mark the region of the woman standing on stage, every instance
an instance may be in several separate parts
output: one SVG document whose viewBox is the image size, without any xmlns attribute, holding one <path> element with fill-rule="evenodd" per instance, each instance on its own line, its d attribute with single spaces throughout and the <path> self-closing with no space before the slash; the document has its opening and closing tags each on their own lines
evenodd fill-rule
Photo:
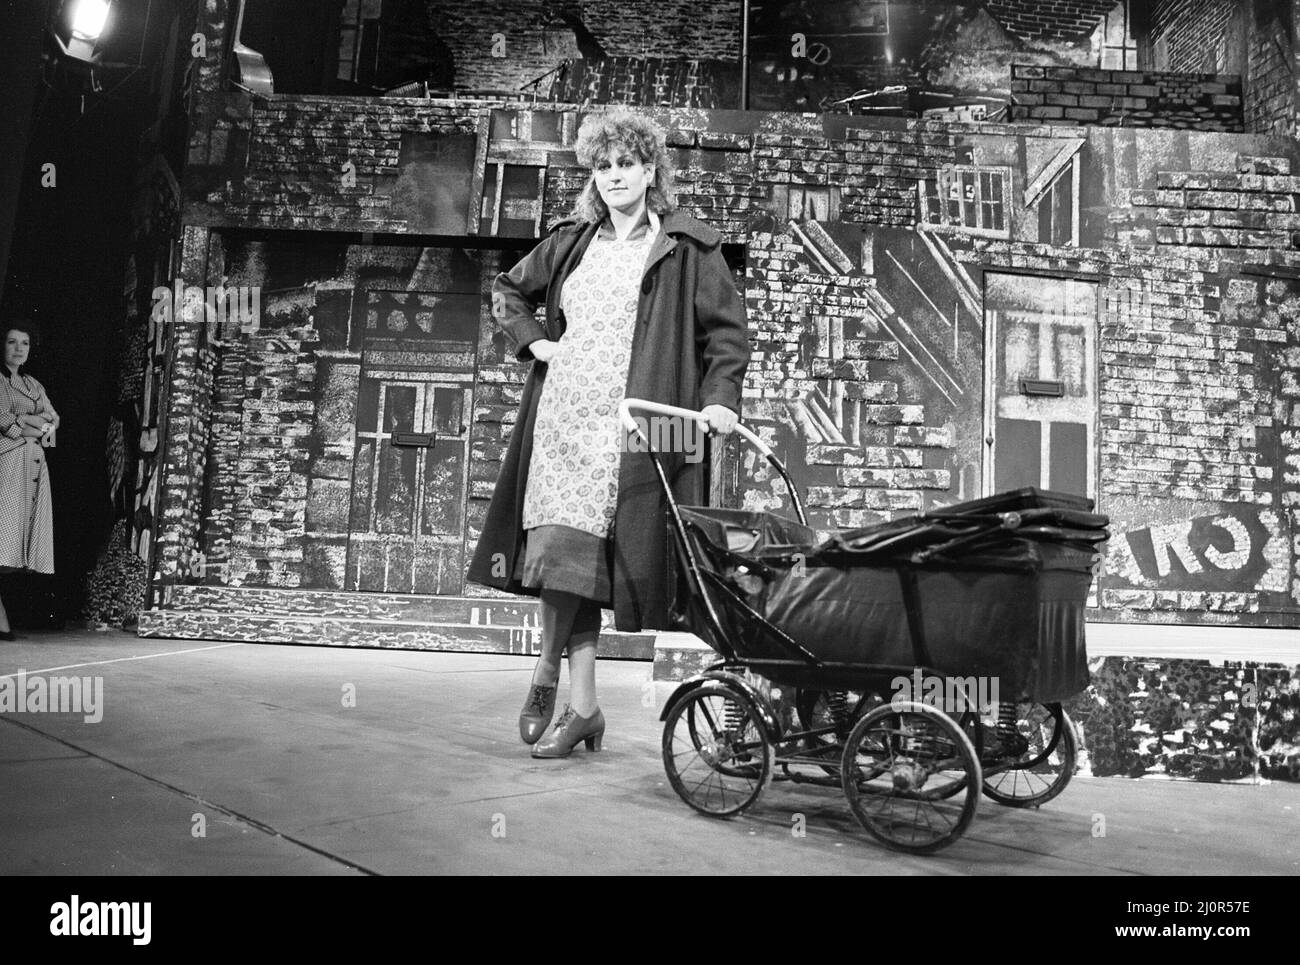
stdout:
<svg viewBox="0 0 1300 965">
<path fill-rule="evenodd" d="M 521 360 L 533 363 L 469 574 L 470 581 L 541 598 L 542 649 L 520 719 L 520 733 L 535 757 L 564 757 L 580 742 L 598 750 L 606 727 L 595 690 L 595 660 L 603 608 L 613 610 L 618 631 L 672 628 L 672 588 L 667 585 L 668 544 L 661 488 L 647 455 L 624 450 L 617 406 L 626 396 L 702 411 L 712 431 L 728 434 L 737 423 L 744 376 L 750 357 L 744 306 L 721 250 L 721 234 L 673 207 L 671 166 L 663 132 L 653 121 L 623 108 L 586 118 L 574 145 L 578 160 L 592 171 L 571 216 L 557 224 L 546 239 L 493 285 L 493 312 Z M 668 452 L 663 461 L 675 495 L 687 504 L 703 504 L 703 465 L 698 453 Z M 569 654 L 570 699 L 552 733 L 541 738 L 553 715 L 563 651 Z M 544 321 L 534 315 L 544 305 Z"/>
</svg>

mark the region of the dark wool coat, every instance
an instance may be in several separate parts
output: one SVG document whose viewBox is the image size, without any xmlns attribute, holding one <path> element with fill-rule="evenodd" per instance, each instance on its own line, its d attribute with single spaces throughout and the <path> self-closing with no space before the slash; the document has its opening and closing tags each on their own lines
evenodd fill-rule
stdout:
<svg viewBox="0 0 1300 965">
<path fill-rule="evenodd" d="M 722 254 L 720 233 L 682 212 L 664 215 L 644 268 L 625 396 L 695 409 L 718 403 L 740 413 L 742 385 L 750 354 L 744 304 Z M 621 455 L 614 529 L 613 605 L 617 630 L 670 629 L 669 547 L 662 489 L 649 457 L 630 446 Z M 494 316 L 513 342 L 519 360 L 533 361 L 528 344 L 538 339 L 560 340 L 567 326 L 559 302 L 564 279 L 578 264 L 600 225 L 567 219 L 509 272 L 500 274 L 493 285 Z M 535 361 L 522 392 L 520 408 L 468 575 L 469 581 L 525 595 L 538 595 L 538 590 L 525 588 L 513 577 L 523 542 L 522 515 L 538 403 L 548 367 Z M 704 505 L 704 461 L 688 462 L 682 452 L 664 455 L 664 466 L 676 497 L 685 505 Z M 535 320 L 535 309 L 545 304 L 545 326 Z"/>
</svg>

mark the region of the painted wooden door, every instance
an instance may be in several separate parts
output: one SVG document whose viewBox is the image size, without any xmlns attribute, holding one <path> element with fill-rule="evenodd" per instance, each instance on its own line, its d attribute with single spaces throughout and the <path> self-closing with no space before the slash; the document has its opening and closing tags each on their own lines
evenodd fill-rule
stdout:
<svg viewBox="0 0 1300 965">
<path fill-rule="evenodd" d="M 454 383 L 363 377 L 360 384 L 347 564 L 348 589 L 393 592 L 452 594 L 461 593 L 464 568 L 464 518 L 468 457 L 468 424 L 472 388 Z"/>
<path fill-rule="evenodd" d="M 1097 395 L 1096 358 L 1097 302 L 1096 284 L 1086 281 L 989 273 L 985 274 L 986 367 L 986 429 L 985 490 L 991 493 L 1032 486 L 1095 498 Z"/>
<path fill-rule="evenodd" d="M 479 310 L 478 295 L 369 291 L 358 394 L 345 581 L 345 589 L 393 593 L 460 594 L 464 588 L 467 491 L 475 348 Z"/>
</svg>

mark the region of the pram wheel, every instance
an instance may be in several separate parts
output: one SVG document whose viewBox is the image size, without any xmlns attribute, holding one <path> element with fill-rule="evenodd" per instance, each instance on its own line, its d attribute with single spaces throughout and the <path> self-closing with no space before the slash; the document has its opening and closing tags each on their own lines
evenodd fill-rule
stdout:
<svg viewBox="0 0 1300 965">
<path fill-rule="evenodd" d="M 913 701 L 897 705 L 883 704 L 861 718 L 848 737 L 841 765 L 841 784 L 857 820 L 870 834 L 892 848 L 918 853 L 930 853 L 948 846 L 962 834 L 976 812 L 982 775 L 973 745 L 955 721 L 937 709 Z"/>
<path fill-rule="evenodd" d="M 670 709 L 666 717 L 662 741 L 663 760 L 670 783 L 683 800 L 698 811 L 713 816 L 728 816 L 740 813 L 755 803 L 771 779 L 773 752 L 765 733 L 762 718 L 747 696 L 721 682 L 710 681 L 682 695 Z"/>
<path fill-rule="evenodd" d="M 1021 739 L 1015 749 L 1022 751 L 1008 769 L 986 776 L 983 786 L 984 793 L 998 803 L 1012 807 L 1037 807 L 1058 795 L 1070 781 L 1076 765 L 1077 743 L 1070 719 L 1059 703 L 1043 704 L 1024 700 L 1016 705 L 1016 729 Z"/>
</svg>

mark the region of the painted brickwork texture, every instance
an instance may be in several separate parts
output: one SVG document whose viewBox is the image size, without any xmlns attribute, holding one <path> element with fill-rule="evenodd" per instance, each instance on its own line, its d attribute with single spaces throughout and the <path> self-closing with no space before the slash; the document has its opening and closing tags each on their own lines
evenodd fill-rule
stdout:
<svg viewBox="0 0 1300 965">
<path fill-rule="evenodd" d="M 1116 4 L 1109 0 L 1060 0 L 1056 2 L 1044 3 L 1033 0 L 991 0 L 985 6 L 996 19 L 1018 36 L 1032 40 L 1063 39 L 1076 39 L 1093 31 L 1102 17 L 1113 10 Z"/>
<path fill-rule="evenodd" d="M 1086 124 L 1109 126 L 1183 128 L 1196 130 L 1243 131 L 1241 78 L 1211 74 L 1179 73 L 1146 74 L 1142 72 L 1071 67 L 1047 67 L 1015 65 L 1012 70 L 1010 119 L 1075 125 Z"/>
<path fill-rule="evenodd" d="M 1289 134 L 1295 130 L 1297 84 L 1294 66 L 1294 43 L 1288 35 L 1293 3 L 1289 0 L 1267 3 L 1244 1 L 1224 2 L 1217 0 L 1159 0 L 1151 5 L 1150 38 L 1153 70 L 1192 73 L 1242 74 L 1245 130 L 1257 133 Z"/>
<path fill-rule="evenodd" d="M 213 414 L 213 376 L 217 357 L 208 340 L 202 298 L 173 307 L 171 331 L 171 383 L 159 436 L 167 440 L 155 543 L 155 579 L 163 585 L 194 574 L 202 547 L 198 543 L 203 513 L 203 487 Z M 183 229 L 181 277 L 187 286 L 195 286 L 202 292 L 208 284 L 219 284 L 223 267 L 218 244 L 215 258 L 210 256 L 213 235 L 203 228 L 188 226 Z"/>
<path fill-rule="evenodd" d="M 749 247 L 746 288 L 755 326 L 773 326 L 750 386 L 760 431 L 785 440 L 819 501 L 813 508 L 825 526 L 862 522 L 949 497 L 956 475 L 948 453 L 962 435 L 906 376 L 883 327 L 899 313 L 863 258 L 789 227 L 791 216 L 910 230 L 917 224 L 916 194 L 957 157 L 969 135 L 1008 139 L 1056 136 L 1020 126 L 867 125 L 831 136 L 809 118 L 771 117 L 753 132 L 706 117 L 668 118 L 682 173 L 682 206 Z M 1195 547 L 1189 534 L 1145 533 L 1158 559 L 1116 562 L 1135 592 L 1109 598 L 1137 613 L 1146 605 L 1230 619 L 1258 604 L 1258 591 L 1279 592 L 1295 579 L 1287 543 L 1294 477 L 1267 478 L 1294 444 L 1294 433 L 1277 431 L 1294 416 L 1285 408 L 1259 442 L 1239 420 L 1230 427 L 1238 436 L 1211 443 L 1189 423 L 1232 418 L 1230 399 L 1207 395 L 1203 363 L 1254 364 L 1260 341 L 1276 345 L 1278 324 L 1262 325 L 1263 338 L 1232 331 L 1181 330 L 1181 326 L 1216 325 L 1214 296 L 1238 276 L 1229 250 L 1225 269 L 1213 257 L 1225 244 L 1258 250 L 1237 258 L 1285 262 L 1287 249 L 1268 248 L 1286 228 L 1273 217 L 1294 214 L 1267 182 L 1200 185 L 1194 165 L 1169 163 L 1144 190 L 1182 193 L 1181 198 L 1134 199 L 1130 220 L 1082 251 L 1016 241 L 956 240 L 952 257 L 975 277 L 987 267 L 1037 271 L 1095 271 L 1111 280 L 1116 324 L 1103 330 L 1103 364 L 1142 372 L 1153 391 L 1140 411 L 1103 410 L 1103 459 L 1133 476 L 1102 480 L 1103 502 L 1134 497 L 1120 517 L 1143 518 L 1140 502 L 1175 476 L 1232 506 L 1260 506 L 1268 482 L 1276 501 L 1254 517 L 1222 524 L 1221 505 L 1203 507 L 1207 519 L 1220 520 L 1214 540 Z M 255 105 L 235 96 L 209 101 L 211 125 L 195 141 L 187 220 L 217 226 L 416 231 L 421 223 L 392 211 L 404 143 L 428 135 L 481 136 L 490 103 L 362 102 L 280 97 Z M 251 492 L 232 490 L 218 461 L 213 472 L 211 547 L 216 556 L 240 526 L 248 545 L 239 580 L 276 580 L 292 586 L 299 495 L 285 496 L 284 505 L 250 507 Z M 1241 532 L 1255 536 L 1263 574 L 1242 590 L 1162 589 L 1170 577 L 1241 557 Z M 563 159 L 546 157 L 545 221 L 564 212 L 582 178 Z M 182 477 L 202 465 L 202 455 L 180 464 L 173 444 L 167 501 L 172 514 L 195 512 L 192 486 Z M 178 342 L 178 381 L 193 369 L 200 389 L 214 360 L 200 357 L 196 339 L 194 353 Z M 1136 286 L 1113 266 L 1144 250 L 1153 253 L 1147 276 Z M 234 421 L 195 428 L 181 399 L 176 426 L 206 443 L 208 430 L 234 436 Z M 1254 392 L 1253 378 L 1283 380 L 1285 371 L 1258 369 L 1222 390 Z M 1289 176 L 1233 166 L 1213 172 L 1219 179 Z M 279 520 L 280 534 L 257 546 L 253 524 Z M 1103 407 L 1135 404 L 1102 379 Z M 1290 284 L 1280 281 L 1257 295 L 1284 302 Z M 1247 400 L 1262 420 L 1271 385 Z M 1236 187 L 1259 196 L 1230 205 L 1222 195 Z M 503 406 L 519 373 L 501 372 Z M 182 552 L 176 546 L 161 564 L 175 574 Z M 1185 311 L 1209 299 L 1205 318 L 1186 318 Z M 816 404 L 788 405 L 816 395 L 818 380 L 828 387 Z M 219 359 L 221 377 L 233 378 L 233 356 Z M 1148 344 L 1125 345 L 1126 338 L 1149 330 Z M 490 471 L 472 464 L 479 493 Z M 1083 132 L 1064 124 L 1057 133 L 1067 139 Z M 1175 403 L 1189 412 L 1186 420 L 1172 417 Z M 186 262 L 190 282 L 203 271 Z M 170 529 L 162 542 L 181 542 Z M 1230 464 L 1210 468 L 1221 454 Z"/>
<path fill-rule="evenodd" d="M 400 173 L 398 164 L 403 133 L 474 134 L 477 115 L 464 107 L 420 101 L 399 102 L 378 107 L 372 103 L 303 96 L 299 98 L 278 98 L 268 104 L 259 103 L 253 116 L 252 151 L 249 162 L 250 173 L 233 192 L 215 194 L 227 215 L 247 223 L 290 228 L 352 227 L 361 224 L 374 231 L 409 231 L 412 225 L 393 212 L 393 198 L 375 193 L 376 184 L 391 186 Z"/>
<path fill-rule="evenodd" d="M 1159 0 L 1151 5 L 1151 38 L 1153 42 L 1161 44 L 1167 60 L 1158 66 L 1171 71 L 1200 71 L 1212 69 L 1206 62 L 1216 57 L 1216 45 L 1221 39 L 1234 12 L 1235 4 L 1214 0 Z"/>
<path fill-rule="evenodd" d="M 1297 82 L 1292 42 L 1282 21 L 1275 19 L 1264 25 L 1257 25 L 1248 35 L 1247 61 L 1249 82 L 1247 86 L 1245 100 L 1246 129 L 1255 133 L 1294 134 L 1296 127 L 1296 106 Z"/>
<path fill-rule="evenodd" d="M 561 58 L 591 57 L 598 51 L 607 56 L 678 57 L 685 52 L 708 52 L 708 56 L 727 61 L 739 61 L 741 6 L 739 0 L 725 0 L 703 4 L 689 0 L 665 0 L 651 4 L 582 4 L 580 19 L 585 30 L 582 41 L 555 4 L 555 14 L 535 0 L 502 0 L 488 4 L 439 4 L 434 16 L 434 30 L 453 51 L 457 85 L 471 89 L 518 90 L 526 83 L 553 69 Z M 501 35 L 505 45 L 500 47 L 497 35 Z"/>
<path fill-rule="evenodd" d="M 273 332 L 249 338 L 239 436 L 241 445 L 231 473 L 222 479 L 235 481 L 228 561 L 228 577 L 235 584 L 291 587 L 300 585 L 308 479 L 307 466 L 310 452 L 306 444 L 312 432 L 316 404 L 314 386 L 316 371 L 312 342 L 318 338 L 304 312 L 297 323 L 279 324 L 274 316 L 269 320 Z"/>
<path fill-rule="evenodd" d="M 1295 264 L 1295 180 L 1288 159 L 1238 155 L 1234 172 L 1159 171 L 1156 189 L 1130 191 L 1130 209 L 1110 223 L 1116 237 L 1144 255 L 1110 271 L 1102 355 L 1103 480 L 1113 502 L 1132 511 L 1165 503 L 1145 532 L 1111 542 L 1110 573 L 1133 582 L 1135 589 L 1106 588 L 1102 603 L 1129 613 L 1151 610 L 1202 612 L 1210 620 L 1260 607 L 1294 607 L 1300 582 L 1287 537 L 1294 538 L 1298 475 L 1295 470 L 1296 410 L 1293 364 L 1298 338 L 1294 284 L 1262 274 L 1237 274 L 1234 265 L 1254 265 L 1253 271 Z M 1216 518 L 1217 542 L 1194 547 L 1198 522 L 1215 513 L 1214 503 L 1225 511 Z M 1212 573 L 1231 568 L 1250 573 L 1248 586 L 1214 585 Z M 1155 555 L 1142 565 L 1131 550 L 1141 544 Z M 1163 254 L 1179 252 L 1180 262 Z"/>
</svg>

